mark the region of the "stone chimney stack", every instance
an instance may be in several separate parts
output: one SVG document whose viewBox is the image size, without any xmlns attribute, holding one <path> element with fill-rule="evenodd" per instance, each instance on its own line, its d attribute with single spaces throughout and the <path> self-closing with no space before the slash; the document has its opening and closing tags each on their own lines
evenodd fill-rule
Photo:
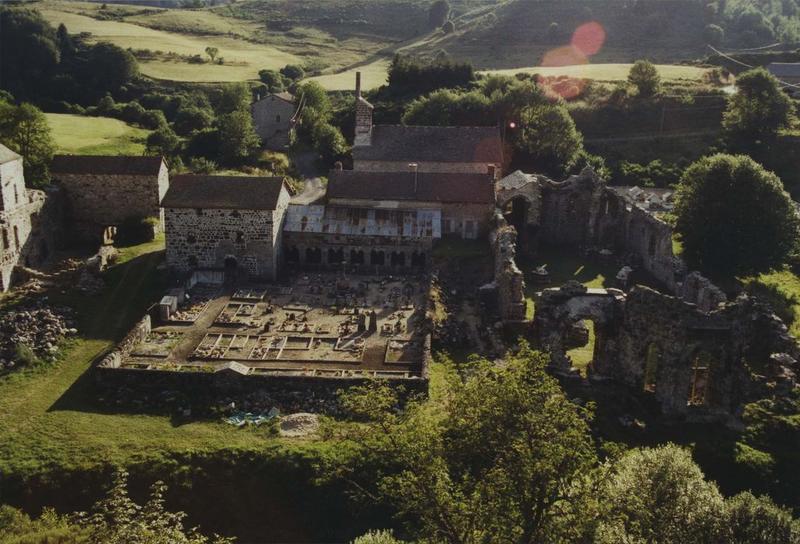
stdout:
<svg viewBox="0 0 800 544">
<path fill-rule="evenodd" d="M 354 146 L 371 146 L 373 123 L 373 107 L 361 94 L 361 72 L 356 72 L 356 108 L 355 131 Z"/>
</svg>

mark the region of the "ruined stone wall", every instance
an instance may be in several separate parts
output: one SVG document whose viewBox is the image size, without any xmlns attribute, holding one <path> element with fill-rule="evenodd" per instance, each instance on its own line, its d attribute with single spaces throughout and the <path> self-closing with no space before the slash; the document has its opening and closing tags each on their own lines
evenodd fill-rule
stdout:
<svg viewBox="0 0 800 544">
<path fill-rule="evenodd" d="M 290 132 L 293 127 L 291 119 L 295 111 L 295 105 L 275 96 L 269 96 L 251 105 L 251 113 L 255 130 L 261 139 L 264 146 L 270 149 L 281 150 L 289 145 Z"/>
<path fill-rule="evenodd" d="M 17 207 L 25 204 L 26 192 L 24 177 L 23 160 L 20 158 L 15 160 L 11 160 L 0 165 L 0 211 L 12 211 Z"/>
<path fill-rule="evenodd" d="M 276 249 L 274 245 L 276 238 L 273 212 L 269 210 L 191 209 L 168 208 L 165 212 L 166 244 L 166 262 L 174 271 L 185 272 L 195 268 L 224 268 L 226 258 L 231 257 L 236 259 L 237 270 L 243 270 L 254 278 L 275 279 L 277 271 Z M 281 222 L 284 215 L 279 212 L 278 216 Z"/>
<path fill-rule="evenodd" d="M 489 164 L 480 162 L 418 162 L 418 172 L 423 173 L 466 173 L 489 174 Z M 381 172 L 409 172 L 409 161 L 386 161 L 364 160 L 354 160 L 353 170 L 358 171 Z M 498 175 L 503 165 L 496 164 Z"/>
<path fill-rule="evenodd" d="M 567 370 L 566 343 L 570 329 L 577 320 L 590 319 L 595 323 L 596 340 L 591 372 L 620 382 L 645 395 L 652 395 L 665 415 L 699 418 L 739 415 L 743 404 L 794 387 L 800 348 L 783 323 L 766 307 L 753 298 L 744 296 L 708 312 L 678 298 L 641 286 L 635 287 L 626 295 L 614 290 L 591 290 L 575 284 L 546 290 L 538 297 L 534 328 L 539 346 L 551 353 L 552 364 L 561 370 Z"/>
<path fill-rule="evenodd" d="M 163 163 L 158 176 L 112 175 L 70 174 L 54 174 L 54 179 L 64 190 L 66 201 L 66 216 L 71 225 L 71 230 L 79 239 L 97 241 L 101 239 L 103 229 L 108 226 L 121 224 L 127 219 L 134 217 L 157 217 L 163 222 L 163 211 L 159 205 L 169 186 L 168 171 Z"/>
<path fill-rule="evenodd" d="M 485 238 L 490 232 L 490 224 L 494 211 L 494 203 L 488 204 L 456 204 L 450 203 L 441 205 L 442 213 L 442 227 L 441 231 L 444 236 L 453 235 L 466 239 L 472 239 Z"/>
<path fill-rule="evenodd" d="M 497 292 L 498 307 L 501 318 L 506 322 L 525 321 L 527 312 L 527 304 L 525 296 L 525 288 L 524 275 L 517 266 L 515 261 L 517 233 L 514 227 L 507 225 L 501 217 L 498 221 L 498 228 L 491 234 L 490 239 L 494 256 L 494 286 Z"/>
<path fill-rule="evenodd" d="M 585 246 L 594 240 L 594 219 L 598 213 L 603 187 L 602 182 L 593 171 L 587 169 L 578 176 L 572 176 L 565 181 L 559 183 L 545 180 L 541 188 L 541 202 L 538 220 L 534 218 L 539 227 L 539 240 L 547 244 L 556 245 Z"/>
<path fill-rule="evenodd" d="M 61 196 L 57 189 L 51 188 L 45 191 L 26 189 L 22 201 L 12 210 L 0 211 L 0 291 L 6 291 L 13 285 L 16 266 L 36 268 L 44 265 L 50 261 L 57 246 L 58 236 L 62 229 Z"/>
<path fill-rule="evenodd" d="M 601 208 L 597 217 L 596 237 L 594 244 L 598 249 L 611 249 L 627 264 L 646 271 L 672 293 L 676 292 L 680 274 L 683 269 L 682 263 L 674 255 L 672 247 L 672 228 L 655 212 L 649 212 L 626 203 L 623 198 L 606 188 L 601 201 Z"/>
</svg>

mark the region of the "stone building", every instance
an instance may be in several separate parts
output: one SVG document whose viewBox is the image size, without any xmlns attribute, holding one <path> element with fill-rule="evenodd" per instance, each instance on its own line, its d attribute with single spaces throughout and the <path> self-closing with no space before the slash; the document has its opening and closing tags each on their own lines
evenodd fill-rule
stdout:
<svg viewBox="0 0 800 544">
<path fill-rule="evenodd" d="M 58 196 L 54 190 L 44 191 L 25 188 L 23 161 L 22 157 L 0 144 L 0 291 L 5 292 L 11 287 L 15 268 L 19 266 L 33 267 L 42 265 L 49 259 L 55 248 L 54 238 L 57 229 L 52 226 L 58 219 Z"/>
<path fill-rule="evenodd" d="M 466 173 L 499 175 L 503 167 L 503 150 L 499 127 L 490 127 L 373 125 L 373 107 L 361 94 L 359 72 L 356 83 L 356 120 L 353 153 L 353 169 L 357 171 L 384 172 L 407 172 L 410 163 L 416 164 L 420 173 Z"/>
<path fill-rule="evenodd" d="M 82 240 L 100 241 L 108 227 L 116 227 L 131 219 L 155 217 L 163 224 L 163 214 L 161 203 L 169 185 L 168 169 L 162 157 L 134 156 L 86 156 L 61 155 L 54 157 L 50 173 L 55 183 L 63 188 L 65 199 L 65 213 L 71 234 Z"/>
<path fill-rule="evenodd" d="M 195 269 L 223 269 L 230 275 L 246 275 L 253 278 L 276 279 L 281 256 L 282 236 L 285 213 L 290 199 L 290 190 L 284 179 L 279 177 L 251 177 L 182 175 L 174 178 L 164 199 L 167 265 L 174 271 L 185 272 Z"/>
<path fill-rule="evenodd" d="M 287 92 L 269 94 L 253 103 L 250 108 L 255 129 L 265 147 L 272 150 L 284 150 L 289 146 L 291 133 L 294 129 L 297 109 L 294 96 Z"/>
<path fill-rule="evenodd" d="M 443 237 L 473 239 L 487 235 L 494 208 L 493 179 L 487 174 L 465 174 L 406 172 L 371 172 L 335 170 L 330 173 L 325 205 L 290 205 L 285 231 L 286 262 L 303 265 L 348 266 L 352 268 L 423 269 L 429 262 L 429 254 L 435 242 Z"/>
</svg>

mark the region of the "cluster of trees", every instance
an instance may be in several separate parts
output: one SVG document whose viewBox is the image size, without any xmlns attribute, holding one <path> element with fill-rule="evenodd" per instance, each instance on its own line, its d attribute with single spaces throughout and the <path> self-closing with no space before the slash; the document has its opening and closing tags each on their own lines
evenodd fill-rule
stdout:
<svg viewBox="0 0 800 544">
<path fill-rule="evenodd" d="M 554 177 L 560 177 L 585 165 L 588 161 L 596 163 L 597 159 L 588 157 L 583 147 L 582 138 L 564 104 L 547 99 L 534 81 L 528 77 L 516 78 L 495 75 L 484 79 L 472 90 L 459 90 L 445 89 L 436 91 L 412 101 L 407 107 L 402 119 L 405 124 L 434 125 L 503 126 L 508 140 L 514 146 L 513 167 L 546 173 Z"/>
<path fill-rule="evenodd" d="M 442 59 L 428 63 L 423 63 L 398 54 L 393 59 L 388 71 L 388 91 L 395 97 L 401 97 L 410 95 L 417 96 L 444 88 L 468 87 L 476 81 L 477 76 L 471 64 L 454 62 L 448 59 Z"/>
<path fill-rule="evenodd" d="M 717 0 L 706 4 L 706 13 L 712 22 L 706 28 L 706 37 L 711 42 L 722 43 L 727 34 L 732 41 L 745 46 L 752 47 L 772 44 L 776 42 L 794 42 L 800 40 L 800 21 L 797 17 L 800 13 L 800 4 L 795 0 L 782 0 L 778 2 L 754 2 L 750 0 Z"/>
<path fill-rule="evenodd" d="M 41 103 L 45 102 L 54 103 L 63 102 L 90 105 L 108 93 L 118 93 L 138 75 L 138 64 L 131 53 L 112 44 L 103 42 L 91 45 L 70 36 L 63 24 L 56 30 L 36 11 L 27 8 L 0 8 L 0 62 L 3 69 L 2 87 L 20 100 Z"/>
<path fill-rule="evenodd" d="M 289 64 L 278 70 L 266 69 L 259 71 L 259 79 L 265 86 L 267 91 L 273 93 L 281 92 L 295 87 L 297 83 L 305 77 L 305 71 L 301 66 Z"/>
<path fill-rule="evenodd" d="M 524 543 L 543 542 L 710 542 L 786 543 L 800 542 L 800 526 L 788 511 L 777 506 L 769 499 L 746 493 L 725 499 L 714 483 L 707 481 L 687 451 L 674 445 L 624 451 L 608 443 L 600 459 L 590 431 L 591 409 L 567 398 L 555 379 L 546 373 L 547 357 L 524 346 L 518 353 L 509 355 L 501 366 L 477 358 L 457 370 L 451 364 L 443 388 L 432 400 L 413 402 L 403 411 L 397 411 L 398 394 L 383 384 L 368 385 L 345 395 L 344 402 L 354 421 L 336 426 L 334 434 L 345 439 L 340 455 L 327 469 L 333 477 L 351 481 L 356 496 L 368 502 L 390 504 L 409 536 L 420 541 L 457 543 L 502 542 Z M 391 535 L 381 531 L 361 538 L 360 543 L 397 542 Z"/>
<path fill-rule="evenodd" d="M 24 157 L 25 165 L 25 178 L 28 185 L 35 187 L 39 187 L 49 182 L 49 165 L 54 152 L 54 144 L 48 123 L 43 113 L 33 105 L 26 103 L 19 105 L 14 105 L 12 95 L 0 91 L 0 143 Z"/>
<path fill-rule="evenodd" d="M 295 150 L 312 149 L 317 154 L 319 161 L 325 168 L 329 168 L 335 161 L 342 159 L 348 150 L 347 143 L 340 129 L 332 124 L 333 110 L 327 91 L 318 83 L 311 81 L 297 86 L 296 90 L 297 102 L 303 104 L 292 145 Z"/>
<path fill-rule="evenodd" d="M 121 471 L 116 473 L 114 481 L 105 498 L 99 501 L 90 513 L 79 513 L 69 516 L 60 515 L 49 509 L 45 509 L 41 516 L 35 519 L 18 510 L 8 506 L 0 506 L 0 541 L 19 544 L 43 542 L 65 544 L 232 544 L 233 540 L 216 536 L 210 538 L 201 534 L 195 529 L 184 528 L 185 513 L 168 511 L 165 507 L 166 486 L 160 482 L 153 484 L 148 502 L 142 505 L 136 503 L 128 496 L 127 473 Z"/>
</svg>

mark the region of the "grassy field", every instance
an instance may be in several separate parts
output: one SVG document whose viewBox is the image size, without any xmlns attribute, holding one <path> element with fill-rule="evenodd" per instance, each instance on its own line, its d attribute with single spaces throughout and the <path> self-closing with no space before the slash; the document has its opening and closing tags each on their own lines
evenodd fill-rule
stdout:
<svg viewBox="0 0 800 544">
<path fill-rule="evenodd" d="M 369 90 L 377 88 L 387 83 L 388 69 L 390 61 L 387 59 L 381 59 L 365 65 L 345 71 L 333 74 L 327 74 L 309 78 L 310 81 L 315 81 L 330 91 L 353 90 L 355 85 L 355 76 L 356 72 L 362 72 L 362 89 Z"/>
<path fill-rule="evenodd" d="M 512 76 L 519 73 L 539 74 L 543 76 L 564 76 L 597 80 L 602 81 L 622 81 L 626 80 L 632 64 L 624 63 L 611 63 L 609 64 L 588 64 L 565 66 L 529 67 L 510 69 L 484 71 L 483 73 L 506 75 Z M 701 81 L 708 69 L 694 66 L 672 65 L 662 65 L 656 66 L 663 80 L 672 81 L 680 80 Z"/>
<path fill-rule="evenodd" d="M 218 47 L 220 56 L 225 59 L 225 64 L 191 64 L 183 62 L 145 61 L 140 62 L 141 72 L 153 78 L 180 81 L 216 82 L 223 81 L 238 81 L 257 78 L 259 70 L 267 68 L 277 69 L 291 63 L 303 63 L 299 57 L 266 44 L 252 42 L 225 35 L 202 36 L 164 31 L 124 22 L 99 20 L 61 9 L 59 3 L 50 3 L 40 11 L 52 25 L 64 23 L 70 33 L 90 32 L 92 41 L 107 41 L 124 48 L 147 49 L 184 55 L 205 55 L 204 51 L 207 46 Z"/>
<path fill-rule="evenodd" d="M 487 70 L 479 72 L 485 74 L 495 74 L 511 76 L 521 73 L 538 74 L 544 76 L 564 76 L 614 82 L 626 80 L 632 64 L 591 64 L 551 67 L 534 66 L 511 69 Z M 355 73 L 359 70 L 362 74 L 362 87 L 367 90 L 377 88 L 387 82 L 387 71 L 390 63 L 389 59 L 380 59 L 365 65 L 338 73 L 321 75 L 309 79 L 318 82 L 329 91 L 350 90 L 354 89 Z M 670 65 L 656 65 L 663 80 L 668 81 L 701 81 L 708 69 L 694 66 Z"/>
<path fill-rule="evenodd" d="M 102 296 L 63 295 L 56 300 L 79 308 L 79 339 L 71 341 L 60 362 L 53 368 L 43 368 L 12 375 L 0 381 L 0 473 L 28 473 L 53 464 L 77 468 L 98 462 L 123 462 L 162 451 L 203 450 L 260 446 L 271 440 L 256 432 L 239 431 L 217 422 L 198 422 L 177 426 L 166 416 L 109 413 L 95 406 L 88 372 L 92 362 L 110 348 L 163 289 L 156 268 L 163 258 L 163 237 L 154 243 L 123 249 L 121 263 L 107 272 L 107 281 L 110 286 Z"/>
<path fill-rule="evenodd" d="M 56 146 L 57 152 L 68 154 L 113 154 L 139 155 L 144 152 L 146 139 L 149 131 L 128 125 L 117 119 L 98 117 L 90 117 L 66 114 L 56 114 L 48 113 L 46 115 Z"/>
</svg>

